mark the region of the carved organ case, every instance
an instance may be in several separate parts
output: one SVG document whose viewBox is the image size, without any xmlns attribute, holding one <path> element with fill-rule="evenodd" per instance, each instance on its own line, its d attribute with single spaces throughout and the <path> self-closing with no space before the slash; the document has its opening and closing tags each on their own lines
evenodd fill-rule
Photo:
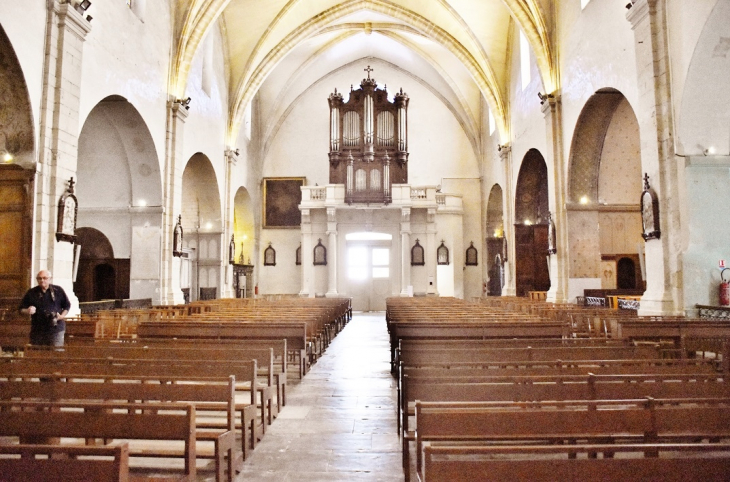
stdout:
<svg viewBox="0 0 730 482">
<path fill-rule="evenodd" d="M 407 164 L 408 158 L 407 129 L 407 110 L 409 98 L 401 89 L 394 97 L 393 103 L 388 100 L 387 88 L 378 89 L 375 79 L 370 78 L 371 68 L 367 66 L 368 78 L 361 81 L 360 89 L 355 90 L 351 87 L 350 96 L 347 102 L 343 102 L 343 95 L 336 90 L 329 96 L 330 118 L 330 170 L 329 183 L 334 184 L 344 184 L 346 188 L 346 203 L 391 203 L 391 187 L 393 183 L 399 184 L 408 182 Z"/>
</svg>

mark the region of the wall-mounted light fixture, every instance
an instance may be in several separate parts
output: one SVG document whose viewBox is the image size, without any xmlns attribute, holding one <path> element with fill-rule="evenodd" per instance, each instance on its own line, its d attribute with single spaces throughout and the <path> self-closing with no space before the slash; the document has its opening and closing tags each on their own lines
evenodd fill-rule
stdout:
<svg viewBox="0 0 730 482">
<path fill-rule="evenodd" d="M 624 6 L 628 10 L 632 8 L 635 2 L 635 0 L 632 0 Z"/>
<path fill-rule="evenodd" d="M 586 197 L 585 195 L 580 198 L 579 202 L 584 205 L 588 204 L 589 200 L 587 196 Z"/>
<path fill-rule="evenodd" d="M 191 97 L 187 97 L 186 99 L 178 99 L 173 102 L 176 103 L 183 107 L 187 110 L 189 110 L 191 101 Z"/>
<path fill-rule="evenodd" d="M 546 100 L 555 98 L 553 94 L 543 94 L 540 92 L 538 92 L 537 95 L 539 98 L 541 102 L 539 103 L 542 105 L 544 104 Z"/>
<path fill-rule="evenodd" d="M 82 14 L 87 10 L 89 9 L 91 5 L 91 1 L 87 0 L 83 0 L 79 2 L 78 1 L 73 3 L 75 3 L 74 7 L 77 12 L 81 14 Z"/>
<path fill-rule="evenodd" d="M 10 163 L 13 162 L 14 158 L 14 156 L 9 151 L 0 151 L 1 152 L 2 152 L 2 161 L 6 163 Z"/>
</svg>

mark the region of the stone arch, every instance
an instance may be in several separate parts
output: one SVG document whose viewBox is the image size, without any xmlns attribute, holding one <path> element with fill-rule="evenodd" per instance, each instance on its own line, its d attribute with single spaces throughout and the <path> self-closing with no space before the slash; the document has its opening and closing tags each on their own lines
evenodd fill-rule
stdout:
<svg viewBox="0 0 730 482">
<path fill-rule="evenodd" d="M 78 226 L 94 228 L 106 234 L 118 259 L 126 259 L 130 266 L 126 271 L 115 270 L 117 276 L 127 275 L 128 297 L 159 299 L 161 246 L 162 208 L 162 183 L 157 152 L 148 127 L 137 109 L 123 97 L 114 95 L 102 100 L 91 110 L 82 127 L 79 137 L 76 195 L 79 201 Z"/>
<path fill-rule="evenodd" d="M 0 241 L 3 245 L 0 254 L 0 288 L 6 298 L 21 298 L 27 289 L 32 278 L 33 215 L 34 205 L 33 199 L 35 170 L 35 158 L 34 127 L 29 93 L 22 69 L 11 43 L 0 24 L 0 178 L 4 182 L 0 186 Z"/>
<path fill-rule="evenodd" d="M 2 26 L 0 26 L 0 163 L 13 163 L 26 168 L 34 167 L 35 161 L 34 153 L 35 149 L 33 117 L 29 93 L 23 72 L 13 47 Z"/>
<path fill-rule="evenodd" d="M 248 265 L 250 259 L 256 259 L 254 253 L 255 227 L 254 205 L 248 190 L 244 187 L 240 187 L 237 191 L 234 200 L 234 226 L 233 231 L 236 243 L 235 259 L 238 261 L 241 255 Z"/>
<path fill-rule="evenodd" d="M 547 291 L 550 287 L 550 278 L 546 256 L 548 248 L 548 215 L 549 211 L 547 165 L 541 153 L 535 149 L 530 149 L 525 155 L 521 164 L 515 191 L 515 265 L 516 295 L 521 296 L 526 296 L 528 291 Z"/>
<path fill-rule="evenodd" d="M 226 247 L 225 263 L 228 264 L 227 251 L 229 240 L 223 241 L 222 206 L 219 186 L 212 163 L 206 155 L 198 152 L 189 159 L 185 167 L 182 178 L 182 225 L 184 230 L 183 249 L 189 250 L 191 263 L 190 268 L 190 301 L 199 300 L 203 292 L 205 297 L 213 296 L 211 291 L 215 289 L 215 297 L 221 297 L 222 281 L 223 246 Z"/>
<path fill-rule="evenodd" d="M 627 255 L 637 257 L 637 246 L 641 241 L 641 221 L 638 202 L 642 190 L 641 173 L 641 151 L 638 121 L 631 105 L 622 93 L 612 88 L 605 88 L 599 90 L 588 99 L 580 114 L 574 131 L 569 158 L 568 205 L 569 298 L 582 295 L 585 289 L 616 289 L 617 259 Z"/>
<path fill-rule="evenodd" d="M 129 290 L 130 286 L 129 273 L 130 259 L 115 258 L 114 249 L 108 237 L 102 232 L 94 228 L 83 227 L 76 230 L 77 242 L 80 246 L 77 275 L 73 285 L 75 293 L 81 302 L 99 301 L 103 299 L 122 299 L 129 298 Z"/>
<path fill-rule="evenodd" d="M 491 188 L 487 204 L 486 223 L 486 231 L 487 255 L 484 259 L 484 268 L 487 272 L 489 290 L 487 294 L 494 295 L 501 295 L 503 284 L 503 274 L 502 267 L 503 259 L 504 243 L 503 192 L 500 184 L 494 184 Z"/>
</svg>

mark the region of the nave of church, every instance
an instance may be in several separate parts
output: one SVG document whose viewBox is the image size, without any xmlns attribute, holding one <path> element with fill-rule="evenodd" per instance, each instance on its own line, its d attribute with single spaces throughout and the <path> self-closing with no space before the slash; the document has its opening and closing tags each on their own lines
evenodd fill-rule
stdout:
<svg viewBox="0 0 730 482">
<path fill-rule="evenodd" d="M 401 462 L 401 446 L 396 423 L 396 394 L 395 381 L 390 373 L 389 340 L 383 311 L 368 313 L 354 313 L 353 318 L 301 382 L 293 384 L 287 398 L 287 405 L 268 429 L 266 435 L 246 462 L 236 480 L 294 482 L 339 481 L 369 481 L 400 482 L 404 480 Z"/>
</svg>

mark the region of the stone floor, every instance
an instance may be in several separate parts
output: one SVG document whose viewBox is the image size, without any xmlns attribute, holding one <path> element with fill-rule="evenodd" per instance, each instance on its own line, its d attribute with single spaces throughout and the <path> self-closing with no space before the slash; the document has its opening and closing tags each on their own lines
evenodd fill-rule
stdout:
<svg viewBox="0 0 730 482">
<path fill-rule="evenodd" d="M 396 390 L 394 381 L 389 372 L 389 342 L 383 313 L 355 313 L 352 320 L 336 338 L 302 381 L 291 385 L 287 395 L 287 404 L 247 461 L 236 480 L 289 482 L 328 481 L 403 481 L 400 445 L 396 423 Z"/>
</svg>

